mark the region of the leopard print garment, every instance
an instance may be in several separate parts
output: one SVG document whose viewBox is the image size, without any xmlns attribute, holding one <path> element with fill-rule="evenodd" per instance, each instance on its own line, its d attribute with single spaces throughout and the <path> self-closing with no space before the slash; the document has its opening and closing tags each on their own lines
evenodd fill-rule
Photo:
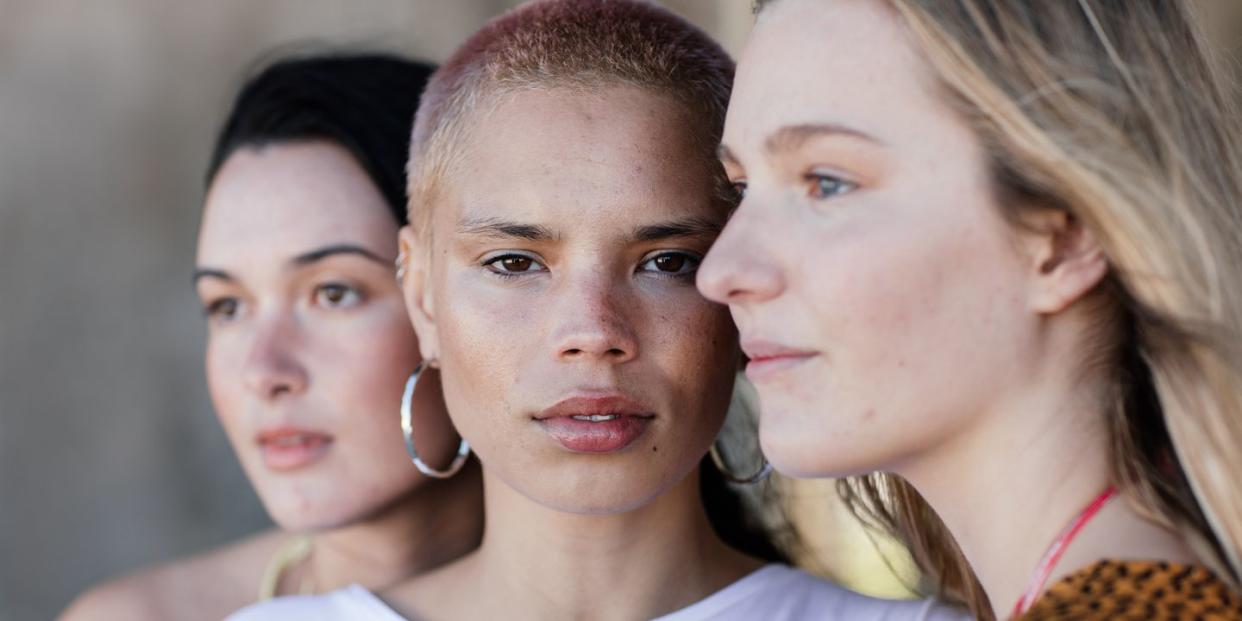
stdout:
<svg viewBox="0 0 1242 621">
<path fill-rule="evenodd" d="M 1021 621 L 1170 620 L 1242 621 L 1242 597 L 1206 568 L 1162 562 L 1104 560 L 1077 572 L 1056 583 L 1037 600 L 1026 614 L 1021 617 Z"/>
</svg>

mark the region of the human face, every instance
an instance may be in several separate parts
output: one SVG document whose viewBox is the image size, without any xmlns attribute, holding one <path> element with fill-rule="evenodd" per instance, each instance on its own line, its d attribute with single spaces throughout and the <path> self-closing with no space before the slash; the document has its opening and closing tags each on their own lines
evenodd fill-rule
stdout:
<svg viewBox="0 0 1242 621">
<path fill-rule="evenodd" d="M 726 215 L 715 197 L 716 169 L 684 128 L 694 120 L 676 103 L 632 87 L 614 87 L 593 95 L 559 90 L 523 92 L 506 97 L 494 111 L 476 120 L 464 156 L 430 218 L 430 253 L 408 229 L 401 236 L 412 258 L 407 298 L 426 356 L 439 359 L 446 402 L 457 429 L 475 448 L 489 480 L 495 478 L 545 507 L 577 513 L 619 513 L 645 504 L 692 472 L 723 424 L 738 356 L 736 334 L 725 308 L 705 300 L 694 287 L 694 272 Z"/>
<path fill-rule="evenodd" d="M 378 191 L 348 151 L 329 143 L 318 141 L 241 149 L 228 158 L 212 183 L 205 205 L 198 250 L 196 286 L 209 323 L 206 364 L 210 392 L 219 418 L 246 472 L 272 518 L 284 528 L 299 531 L 340 526 L 368 516 L 416 486 L 420 479 L 405 457 L 397 420 L 403 381 L 418 361 L 416 340 L 393 276 L 397 224 Z"/>
<path fill-rule="evenodd" d="M 873 0 L 784 0 L 764 11 L 741 59 L 721 150 L 728 175 L 745 194 L 742 203 L 706 259 L 698 279 L 701 290 L 712 299 L 729 304 L 750 361 L 747 372 L 761 394 L 761 443 L 774 465 L 796 475 L 831 476 L 902 468 L 948 443 L 1000 403 L 1028 371 L 1023 362 L 1035 348 L 1039 325 L 1023 299 L 1025 263 L 993 194 L 981 148 L 973 132 L 945 102 L 891 9 Z"/>
</svg>

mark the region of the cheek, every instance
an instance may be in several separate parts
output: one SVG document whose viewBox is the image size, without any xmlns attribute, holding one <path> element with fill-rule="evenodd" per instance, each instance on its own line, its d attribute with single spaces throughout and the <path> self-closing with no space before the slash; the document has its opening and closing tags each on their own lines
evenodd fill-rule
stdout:
<svg viewBox="0 0 1242 621">
<path fill-rule="evenodd" d="M 344 431 L 356 435 L 392 437 L 396 435 L 401 393 L 406 379 L 414 369 L 419 359 L 416 338 L 403 310 L 394 303 L 353 321 L 335 334 L 315 356 L 319 372 L 313 374 L 318 379 L 320 396 L 334 404 L 334 411 L 342 412 Z"/>
<path fill-rule="evenodd" d="M 885 467 L 903 454 L 925 448 L 952 433 L 996 395 L 990 391 L 1007 380 L 1022 327 L 1018 264 L 1000 229 L 989 223 L 909 218 L 901 225 L 863 227 L 838 236 L 823 234 L 805 245 L 791 284 L 791 316 L 821 356 L 780 386 L 759 386 L 765 413 L 775 413 L 763 421 L 765 447 L 788 469 L 797 473 L 842 474 Z"/>
<path fill-rule="evenodd" d="M 738 369 L 739 352 L 736 329 L 726 307 L 709 303 L 695 293 L 686 295 L 686 300 L 667 306 L 668 310 L 651 319 L 638 324 L 651 326 L 652 333 L 647 340 L 669 377 L 671 385 L 679 387 L 684 399 L 699 403 L 713 411 L 722 402 L 727 403 L 730 394 L 719 389 L 723 382 L 726 386 Z"/>
<path fill-rule="evenodd" d="M 245 389 L 243 373 L 245 352 L 238 338 L 229 338 L 230 335 L 218 335 L 209 337 L 205 355 L 205 370 L 208 389 L 215 413 L 230 440 L 236 443 L 244 415 Z"/>
<path fill-rule="evenodd" d="M 529 301 L 536 296 L 522 295 L 521 290 L 509 290 L 466 282 L 441 289 L 443 294 L 437 297 L 437 330 L 445 395 L 453 423 L 471 443 L 488 442 L 478 435 L 499 428 L 486 422 L 503 416 L 509 411 L 511 396 L 523 394 L 519 389 L 525 369 L 538 369 L 537 359 L 547 354 L 539 339 L 546 332 L 538 322 L 538 309 Z"/>
</svg>

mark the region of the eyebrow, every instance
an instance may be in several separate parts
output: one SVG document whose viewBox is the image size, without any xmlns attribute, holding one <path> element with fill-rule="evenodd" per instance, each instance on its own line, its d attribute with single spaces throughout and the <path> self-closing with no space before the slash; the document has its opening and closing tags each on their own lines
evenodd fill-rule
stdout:
<svg viewBox="0 0 1242 621">
<path fill-rule="evenodd" d="M 465 219 L 459 222 L 457 232 L 463 235 L 471 235 L 500 238 L 516 238 L 531 241 L 552 241 L 560 238 L 557 233 L 545 226 L 519 223 L 492 218 L 482 219 Z"/>
<path fill-rule="evenodd" d="M 678 220 L 651 225 L 641 226 L 635 229 L 633 236 L 637 241 L 649 242 L 675 238 L 694 237 L 716 237 L 723 228 L 723 223 L 703 218 L 686 218 Z"/>
<path fill-rule="evenodd" d="M 775 152 L 795 150 L 811 139 L 830 135 L 847 136 L 863 140 L 878 145 L 883 145 L 882 141 L 860 130 L 837 124 L 811 123 L 785 126 L 772 133 L 765 141 L 765 148 L 770 152 Z"/>
<path fill-rule="evenodd" d="M 192 284 L 195 285 L 203 278 L 212 278 L 222 280 L 228 282 L 234 282 L 235 278 L 230 274 L 222 270 L 209 268 L 195 268 L 192 277 Z"/>
<path fill-rule="evenodd" d="M 299 267 L 314 263 L 335 255 L 353 255 L 362 257 L 385 266 L 391 266 L 393 260 L 383 258 L 361 246 L 350 244 L 336 244 L 327 246 L 298 255 L 292 260 L 293 264 Z"/>
<path fill-rule="evenodd" d="M 301 267 L 321 261 L 331 256 L 344 255 L 359 256 L 384 266 L 389 266 L 393 263 L 362 247 L 354 244 L 334 244 L 300 254 L 293 258 L 290 262 L 294 267 Z M 236 282 L 236 278 L 228 272 L 217 268 L 199 267 L 194 270 L 192 277 L 192 284 L 196 285 L 198 281 L 204 278 L 213 278 L 229 282 Z"/>
</svg>

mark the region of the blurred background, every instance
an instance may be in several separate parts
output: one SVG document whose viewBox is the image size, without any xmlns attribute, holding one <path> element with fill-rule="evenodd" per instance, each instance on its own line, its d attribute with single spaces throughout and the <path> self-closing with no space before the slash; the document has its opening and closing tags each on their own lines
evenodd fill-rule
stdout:
<svg viewBox="0 0 1242 621">
<path fill-rule="evenodd" d="M 515 2 L 500 0 L 217 0 L 202 3 L 147 0 L 0 0 L 0 620 L 51 619 L 82 589 L 107 577 L 217 545 L 270 525 L 218 428 L 206 393 L 202 364 L 204 325 L 190 283 L 205 168 L 212 139 L 241 80 L 256 59 L 277 49 L 313 45 L 389 50 L 432 61 L 442 60 L 463 37 Z M 795 510 L 818 567 L 850 585 L 877 594 L 902 595 L 908 576 L 896 578 L 852 519 L 834 501 L 830 482 L 810 482 L 792 487 Z M 751 24 L 750 0 L 670 0 L 663 3 L 711 32 L 736 54 Z M 1236 49 L 1239 0 L 1199 0 L 1214 14 L 1210 25 L 1226 46 Z"/>
</svg>

